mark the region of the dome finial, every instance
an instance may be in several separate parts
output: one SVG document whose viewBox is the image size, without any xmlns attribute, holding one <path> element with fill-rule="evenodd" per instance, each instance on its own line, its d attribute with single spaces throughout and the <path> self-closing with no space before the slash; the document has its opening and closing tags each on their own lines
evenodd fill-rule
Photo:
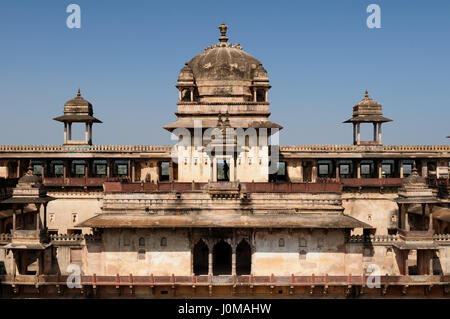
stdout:
<svg viewBox="0 0 450 319">
<path fill-rule="evenodd" d="M 217 28 L 220 30 L 221 36 L 219 37 L 219 41 L 222 42 L 226 42 L 228 41 L 228 37 L 226 35 L 226 31 L 227 33 L 228 26 L 223 23 Z"/>
<path fill-rule="evenodd" d="M 80 87 L 77 92 L 77 97 L 80 97 L 81 96 Z"/>
<path fill-rule="evenodd" d="M 368 90 L 366 88 L 365 93 L 365 98 L 369 98 Z"/>
</svg>

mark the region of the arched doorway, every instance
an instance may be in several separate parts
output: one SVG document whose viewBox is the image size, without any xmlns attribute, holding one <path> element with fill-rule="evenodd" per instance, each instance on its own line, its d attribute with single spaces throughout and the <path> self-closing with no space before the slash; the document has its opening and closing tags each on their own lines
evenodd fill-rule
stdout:
<svg viewBox="0 0 450 319">
<path fill-rule="evenodd" d="M 231 246 L 223 240 L 221 240 L 214 246 L 213 251 L 213 275 L 230 275 L 232 266 L 231 267 L 232 251 Z"/>
<path fill-rule="evenodd" d="M 209 251 L 207 246 L 203 240 L 199 240 L 194 247 L 193 258 L 193 270 L 195 275 L 207 275 L 208 273 L 208 253 Z"/>
<path fill-rule="evenodd" d="M 236 271 L 237 275 L 249 275 L 251 272 L 251 248 L 249 244 L 246 240 L 242 240 L 238 245 L 236 249 Z"/>
</svg>

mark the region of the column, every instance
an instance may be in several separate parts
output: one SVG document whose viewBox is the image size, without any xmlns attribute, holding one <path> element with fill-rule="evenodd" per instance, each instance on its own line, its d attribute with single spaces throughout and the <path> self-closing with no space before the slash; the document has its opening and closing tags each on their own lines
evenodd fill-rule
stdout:
<svg viewBox="0 0 450 319">
<path fill-rule="evenodd" d="M 16 210 L 14 206 L 13 211 L 13 222 L 12 235 L 16 234 L 15 233 L 16 227 Z"/>
<path fill-rule="evenodd" d="M 131 182 L 134 182 L 136 178 L 136 172 L 135 161 L 133 160 L 131 160 Z M 172 176 L 172 172 L 169 174 L 171 174 L 170 177 Z M 172 167 L 172 165 L 169 166 Z"/>
<path fill-rule="evenodd" d="M 85 143 L 88 144 L 89 142 L 89 125 L 86 121 L 85 126 Z"/>
<path fill-rule="evenodd" d="M 39 217 L 40 209 L 40 205 L 37 205 L 37 210 L 35 215 L 36 231 L 39 231 Z"/>
<path fill-rule="evenodd" d="M 378 144 L 380 144 L 381 146 L 382 142 L 381 128 L 381 124 L 383 123 L 379 122 L 378 125 Z"/>
<path fill-rule="evenodd" d="M 429 206 L 429 230 L 432 234 L 433 232 L 433 219 L 432 214 L 433 204 L 428 204 Z"/>
<path fill-rule="evenodd" d="M 339 161 L 337 160 L 334 161 L 335 166 L 335 170 L 336 178 L 337 181 L 340 181 L 340 176 Z"/>
<path fill-rule="evenodd" d="M 361 164 L 360 160 L 357 160 L 356 166 L 357 164 L 357 178 L 360 179 L 361 177 Z"/>
<path fill-rule="evenodd" d="M 373 125 L 373 141 L 376 142 L 377 142 L 377 123 L 374 122 Z"/>
<path fill-rule="evenodd" d="M 382 160 L 378 160 L 377 162 L 378 170 L 378 178 L 381 179 L 382 177 Z"/>
<path fill-rule="evenodd" d="M 399 160 L 399 170 L 400 174 L 399 176 L 400 178 L 404 178 L 403 162 L 403 160 Z"/>
<path fill-rule="evenodd" d="M 107 162 L 107 178 L 110 178 L 111 176 L 111 160 L 108 159 Z"/>
<path fill-rule="evenodd" d="M 21 161 L 20 158 L 17 162 L 17 172 L 16 177 L 18 178 L 22 177 L 20 176 L 21 168 Z"/>
<path fill-rule="evenodd" d="M 44 229 L 47 230 L 47 203 L 44 203 Z"/>
<path fill-rule="evenodd" d="M 256 99 L 257 96 L 257 92 L 256 94 L 257 91 L 255 87 L 253 90 L 253 102 L 256 102 L 257 101 L 257 97 Z"/>
<path fill-rule="evenodd" d="M 72 140 L 72 124 L 70 121 L 68 124 L 68 140 Z"/>
<path fill-rule="evenodd" d="M 232 275 L 236 275 L 236 245 L 233 244 L 232 251 Z"/>
<path fill-rule="evenodd" d="M 64 144 L 68 143 L 67 142 L 67 124 L 68 123 L 64 122 Z"/>
<path fill-rule="evenodd" d="M 318 162 L 317 160 L 313 160 L 312 165 L 313 165 L 312 168 L 312 176 L 311 181 L 312 183 L 316 183 L 317 181 L 317 174 L 318 176 L 317 168 Z"/>
<path fill-rule="evenodd" d="M 193 102 L 194 101 L 193 92 L 194 88 L 191 88 L 190 91 L 190 101 Z"/>
<path fill-rule="evenodd" d="M 213 247 L 210 247 L 210 245 L 208 245 L 209 250 L 208 253 L 208 275 L 212 275 L 213 273 Z"/>
<path fill-rule="evenodd" d="M 357 145 L 361 144 L 360 143 L 360 124 L 358 121 L 357 126 Z"/>
<path fill-rule="evenodd" d="M 303 177 L 303 162 L 301 159 L 299 162 L 299 175 L 300 173 L 299 180 L 300 182 L 304 182 Z"/>
<path fill-rule="evenodd" d="M 433 275 L 433 258 L 434 252 L 431 250 L 428 251 L 429 261 L 429 266 L 428 271 L 429 269 L 429 275 Z"/>
<path fill-rule="evenodd" d="M 403 228 L 407 231 L 410 231 L 410 228 L 408 214 L 408 207 L 409 205 L 407 204 L 402 205 L 404 206 L 404 218 L 405 228 Z"/>
<path fill-rule="evenodd" d="M 92 129 L 93 123 L 89 123 L 89 144 L 92 144 Z"/>
</svg>

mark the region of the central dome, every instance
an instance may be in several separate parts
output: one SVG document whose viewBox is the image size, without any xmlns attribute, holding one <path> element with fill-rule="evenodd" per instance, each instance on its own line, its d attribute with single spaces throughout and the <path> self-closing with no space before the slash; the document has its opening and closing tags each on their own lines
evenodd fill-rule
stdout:
<svg viewBox="0 0 450 319">
<path fill-rule="evenodd" d="M 205 51 L 196 56 L 187 63 L 180 73 L 177 87 L 192 87 L 196 93 L 196 96 L 200 101 L 209 102 L 219 101 L 215 98 L 227 98 L 236 101 L 251 101 L 253 96 L 253 91 L 258 87 L 269 88 L 269 81 L 266 70 L 263 67 L 261 62 L 249 54 L 243 51 L 239 43 L 234 44 L 228 43 L 228 37 L 226 36 L 227 26 L 223 24 L 219 26 L 221 34 L 219 41 L 216 45 L 207 47 Z"/>
</svg>

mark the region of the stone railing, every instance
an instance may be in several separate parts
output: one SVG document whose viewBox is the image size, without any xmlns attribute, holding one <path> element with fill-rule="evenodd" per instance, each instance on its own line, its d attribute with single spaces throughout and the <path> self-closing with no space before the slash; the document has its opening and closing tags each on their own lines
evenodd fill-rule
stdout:
<svg viewBox="0 0 450 319">
<path fill-rule="evenodd" d="M 372 235 L 368 236 L 360 235 L 352 235 L 347 238 L 347 243 L 389 243 L 398 241 L 399 239 L 398 235 Z"/>
<path fill-rule="evenodd" d="M 450 234 L 437 234 L 433 235 L 433 237 L 434 242 L 435 241 L 442 242 L 450 242 Z"/>
<path fill-rule="evenodd" d="M 145 152 L 155 153 L 166 152 L 171 152 L 172 146 L 163 146 L 141 145 L 86 145 L 78 146 L 56 145 L 0 145 L 0 153 L 3 152 L 58 152 L 56 153 L 65 152 L 69 153 L 98 152 L 132 152 L 136 153 Z"/>
<path fill-rule="evenodd" d="M 167 145 L 160 146 L 154 145 L 85 145 L 79 146 L 57 145 L 0 145 L 0 152 L 170 152 L 173 146 Z M 366 145 L 362 146 L 350 145 L 280 145 L 280 152 L 372 152 L 378 152 L 382 151 L 389 152 L 450 152 L 450 145 L 386 145 L 378 146 Z"/>
<path fill-rule="evenodd" d="M 97 235 L 87 234 L 53 234 L 49 235 L 49 237 L 50 241 L 57 242 L 62 243 L 60 242 L 69 243 L 76 243 L 84 240 L 89 241 L 97 241 L 101 239 L 101 237 Z"/>
<path fill-rule="evenodd" d="M 296 146 L 292 145 L 283 145 L 279 147 L 281 152 L 372 152 L 418 152 L 450 152 L 450 145 L 417 145 L 413 146 L 407 145 L 392 145 L 372 146 L 366 145 L 362 146 L 350 145 L 300 145 Z"/>
</svg>

